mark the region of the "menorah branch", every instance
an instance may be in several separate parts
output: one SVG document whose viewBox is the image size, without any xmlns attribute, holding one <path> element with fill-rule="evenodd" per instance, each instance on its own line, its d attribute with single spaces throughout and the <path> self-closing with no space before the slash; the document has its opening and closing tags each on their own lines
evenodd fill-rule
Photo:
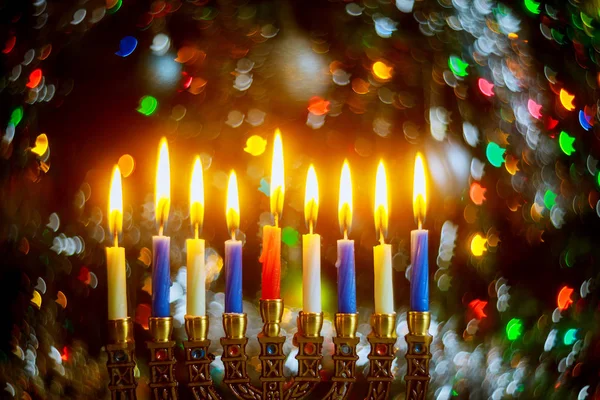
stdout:
<svg viewBox="0 0 600 400">
<path fill-rule="evenodd" d="M 388 398 L 391 384 L 393 380 L 392 365 L 395 355 L 396 331 L 396 314 L 383 314 L 377 313 L 372 315 L 371 321 L 372 331 L 368 337 L 371 347 L 370 353 L 368 357 L 370 361 L 369 368 L 369 373 L 367 379 L 369 386 L 366 400 L 384 400 Z"/>
<path fill-rule="evenodd" d="M 149 363 L 150 371 L 150 386 L 152 395 L 155 400 L 178 400 L 177 382 L 174 375 L 174 367 L 176 363 L 174 352 L 174 348 L 175 342 L 171 340 L 173 325 L 173 317 L 149 317 L 149 329 L 153 340 L 147 342 L 147 346 L 150 352 L 150 359 Z"/>
<path fill-rule="evenodd" d="M 262 391 L 264 399 L 281 399 L 285 396 L 283 388 L 286 379 L 283 373 L 283 367 L 286 356 L 283 352 L 283 346 L 286 337 L 280 336 L 280 325 L 283 312 L 283 301 L 280 299 L 269 299 L 267 300 L 260 300 L 260 311 L 263 322 L 263 330 L 258 336 L 260 347 L 259 359 L 261 363 L 261 375 Z"/>
<path fill-rule="evenodd" d="M 350 314 L 336 313 L 335 317 L 336 337 L 333 338 L 334 346 L 334 354 L 332 358 L 334 362 L 334 375 L 332 378 L 332 386 L 324 398 L 327 400 L 342 400 L 347 399 L 356 380 L 356 361 L 358 360 L 357 347 L 359 340 L 356 336 L 358 317 L 358 313 Z"/>
<path fill-rule="evenodd" d="M 135 358 L 135 343 L 133 339 L 133 325 L 131 319 L 128 317 L 123 319 L 109 320 L 108 328 L 109 334 L 109 344 L 105 347 L 108 355 L 107 365 L 110 381 L 108 386 L 111 393 L 111 400 L 136 400 L 136 388 L 137 384 L 134 375 L 134 370 L 136 365 Z"/>
<path fill-rule="evenodd" d="M 215 390 L 210 373 L 210 366 L 215 357 L 208 350 L 211 342 L 207 337 L 209 326 L 209 319 L 205 316 L 185 316 L 185 328 L 189 339 L 183 343 L 185 352 L 185 363 L 188 374 L 188 387 L 192 395 L 195 400 L 220 400 L 221 398 Z"/>
<path fill-rule="evenodd" d="M 430 316 L 429 312 L 424 312 L 408 311 L 408 325 L 409 333 L 405 336 L 408 346 L 406 357 L 407 363 L 407 372 L 405 379 L 407 384 L 406 389 L 406 400 L 425 400 L 430 379 L 429 368 L 429 362 L 431 358 L 430 347 L 433 338 L 428 332 L 430 324 Z"/>
</svg>

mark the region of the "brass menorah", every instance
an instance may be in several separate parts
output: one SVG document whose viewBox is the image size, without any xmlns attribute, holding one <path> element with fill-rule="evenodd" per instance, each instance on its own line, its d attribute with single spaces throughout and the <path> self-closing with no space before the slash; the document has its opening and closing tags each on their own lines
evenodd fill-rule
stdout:
<svg viewBox="0 0 600 400">
<path fill-rule="evenodd" d="M 286 356 L 282 350 L 286 338 L 279 333 L 283 311 L 283 300 L 260 300 L 260 312 L 264 327 L 258 336 L 260 347 L 259 359 L 261 364 L 260 387 L 253 385 L 247 372 L 248 357 L 245 350 L 248 340 L 246 336 L 247 317 L 245 313 L 223 313 L 223 324 L 225 335 L 220 341 L 223 348 L 224 384 L 235 397 L 241 400 L 294 400 L 307 398 L 322 381 L 320 373 L 321 369 L 323 338 L 321 334 L 324 314 L 300 312 L 297 319 L 298 331 L 292 340 L 297 349 L 298 374 L 290 379 L 283 375 Z M 368 390 L 364 398 L 370 400 L 383 400 L 388 398 L 393 377 L 392 366 L 395 357 L 396 327 L 396 314 L 375 314 L 371 318 L 372 330 L 368 337 L 370 345 L 368 383 Z M 210 366 L 215 357 L 208 350 L 211 342 L 207 336 L 209 324 L 208 317 L 186 317 L 185 326 L 189 339 L 183 343 L 186 369 L 189 377 L 186 385 L 194 400 L 231 398 L 230 394 L 221 396 L 214 386 L 210 373 Z M 357 336 L 358 314 L 336 313 L 334 322 L 336 333 L 333 352 L 334 371 L 328 392 L 322 399 L 343 400 L 349 398 L 357 381 L 356 370 L 358 337 Z M 154 400 L 178 400 L 178 384 L 172 372 L 176 362 L 173 350 L 175 342 L 171 340 L 172 317 L 150 319 L 150 331 L 153 339 L 147 343 L 150 353 L 150 387 Z M 425 400 L 430 379 L 429 368 L 431 337 L 428 333 L 430 321 L 429 313 L 409 311 L 408 316 L 407 353 L 406 400 Z M 106 347 L 109 355 L 108 366 L 112 399 L 136 400 L 134 372 L 135 364 L 131 320 L 112 320 L 109 325 L 111 343 Z"/>
</svg>

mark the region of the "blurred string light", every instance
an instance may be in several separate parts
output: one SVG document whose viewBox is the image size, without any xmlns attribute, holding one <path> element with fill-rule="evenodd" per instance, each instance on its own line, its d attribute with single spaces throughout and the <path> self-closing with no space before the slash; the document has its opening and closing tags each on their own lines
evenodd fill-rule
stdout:
<svg viewBox="0 0 600 400">
<path fill-rule="evenodd" d="M 556 199 L 557 195 L 552 191 L 551 190 L 547 190 L 544 195 L 543 202 L 544 200 L 544 204 L 547 209 L 552 209 L 556 203 Z"/>
<path fill-rule="evenodd" d="M 563 286 L 559 292 L 557 298 L 557 305 L 560 310 L 563 311 L 570 307 L 570 306 L 573 302 L 572 298 L 571 297 L 574 292 L 573 288 L 571 288 L 567 286 Z"/>
<path fill-rule="evenodd" d="M 497 144 L 493 142 L 489 142 L 486 148 L 486 156 L 488 160 L 493 166 L 498 168 L 501 167 L 505 160 L 504 156 L 505 156 L 506 149 L 502 148 Z"/>
<path fill-rule="evenodd" d="M 482 256 L 485 251 L 487 251 L 486 245 L 487 241 L 488 240 L 480 235 L 482 234 L 477 233 L 472 237 L 470 245 L 471 252 L 474 256 L 478 257 Z"/>
<path fill-rule="evenodd" d="M 121 57 L 126 57 L 132 54 L 136 48 L 138 43 L 137 39 L 135 37 L 131 36 L 127 36 L 123 38 L 122 38 L 119 44 L 119 49 L 115 54 Z"/>
<path fill-rule="evenodd" d="M 559 97 L 562 105 L 567 111 L 572 111 L 575 109 L 575 105 L 573 103 L 575 96 L 569 93 L 564 89 L 560 89 Z"/>
<path fill-rule="evenodd" d="M 527 10 L 531 13 L 536 15 L 540 14 L 540 7 L 541 3 L 540 2 L 536 2 L 533 0 L 524 0 L 524 4 Z"/>
<path fill-rule="evenodd" d="M 457 76 L 462 77 L 466 77 L 468 74 L 467 69 L 469 66 L 469 64 L 461 59 L 461 58 L 455 55 L 451 55 L 448 60 L 448 63 L 449 67 L 453 73 Z"/>
<path fill-rule="evenodd" d="M 158 107 L 158 102 L 156 98 L 148 95 L 143 97 L 140 100 L 139 106 L 137 109 L 138 112 L 146 116 L 150 116 L 151 115 L 155 112 Z"/>
<path fill-rule="evenodd" d="M 575 137 L 571 136 L 566 132 L 562 130 L 559 136 L 559 145 L 564 154 L 571 156 L 575 151 L 575 149 L 573 145 L 575 141 Z"/>
<path fill-rule="evenodd" d="M 563 343 L 566 345 L 570 345 L 574 344 L 577 340 L 577 336 L 578 330 L 575 328 L 571 328 L 565 332 L 563 339 Z"/>
<path fill-rule="evenodd" d="M 519 338 L 522 334 L 524 329 L 522 321 L 518 318 L 513 318 L 507 323 L 506 328 L 506 333 L 508 340 L 513 341 L 514 341 Z"/>
</svg>

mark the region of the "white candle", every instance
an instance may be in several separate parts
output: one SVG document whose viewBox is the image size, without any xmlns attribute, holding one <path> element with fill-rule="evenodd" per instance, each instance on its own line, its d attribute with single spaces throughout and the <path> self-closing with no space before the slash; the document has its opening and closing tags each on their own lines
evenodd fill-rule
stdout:
<svg viewBox="0 0 600 400">
<path fill-rule="evenodd" d="M 321 239 L 320 235 L 313 233 L 314 226 L 316 222 L 318 211 L 318 184 L 314 167 L 311 165 L 308 170 L 305 197 L 305 217 L 306 221 L 309 226 L 309 233 L 302 236 L 303 253 L 303 312 L 320 313 L 322 309 L 321 302 L 321 255 L 320 253 Z"/>
<path fill-rule="evenodd" d="M 205 240 L 197 238 L 203 222 L 204 210 L 204 200 L 203 173 L 200 158 L 196 157 L 194 164 L 190 186 L 190 220 L 195 232 L 195 238 L 186 240 L 187 256 L 187 315 L 194 316 L 205 316 L 206 312 L 206 306 L 205 301 L 206 295 L 205 290 L 206 278 L 205 255 Z"/>
<path fill-rule="evenodd" d="M 125 249 L 118 246 L 118 238 L 119 232 L 122 228 L 122 195 L 121 174 L 118 165 L 114 167 L 112 176 L 109 200 L 109 230 L 114 239 L 114 247 L 106 247 L 107 269 L 108 303 L 108 316 L 109 320 L 123 319 L 127 317 L 126 271 L 125 256 Z"/>
<path fill-rule="evenodd" d="M 385 169 L 382 161 L 380 161 L 377 171 L 376 183 L 374 215 L 376 228 L 379 235 L 380 244 L 374 247 L 374 293 L 375 313 L 390 314 L 394 312 L 394 300 L 392 274 L 392 268 L 391 245 L 385 244 L 384 239 L 387 231 L 388 221 L 388 199 L 387 182 Z"/>
</svg>

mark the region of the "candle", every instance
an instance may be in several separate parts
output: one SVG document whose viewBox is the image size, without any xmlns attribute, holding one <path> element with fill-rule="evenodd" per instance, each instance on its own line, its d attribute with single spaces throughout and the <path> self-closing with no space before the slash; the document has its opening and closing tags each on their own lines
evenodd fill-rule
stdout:
<svg viewBox="0 0 600 400">
<path fill-rule="evenodd" d="M 279 221 L 283 207 L 284 199 L 284 179 L 283 156 L 281 136 L 279 130 L 276 130 L 274 142 L 271 173 L 270 194 L 270 210 L 274 217 L 274 226 L 264 225 L 263 231 L 262 253 L 259 259 L 262 264 L 262 299 L 280 299 L 281 260 L 280 262 L 281 244 L 281 230 L 279 227 Z"/>
<path fill-rule="evenodd" d="M 428 231 L 421 228 L 426 214 L 426 190 L 425 171 L 422 156 L 418 153 L 415 160 L 413 195 L 413 212 L 418 225 L 418 229 L 411 231 L 411 275 L 410 298 L 410 309 L 413 311 L 429 311 L 429 282 L 428 253 Z"/>
<path fill-rule="evenodd" d="M 377 171 L 376 179 L 375 202 L 374 214 L 376 230 L 377 230 L 380 244 L 375 246 L 373 251 L 374 257 L 374 291 L 375 313 L 390 314 L 394 312 L 393 297 L 392 265 L 391 248 L 391 244 L 386 244 L 384 240 L 387 233 L 388 223 L 388 196 L 386 172 L 382 161 L 380 161 Z"/>
<path fill-rule="evenodd" d="M 194 164 L 190 186 L 190 221 L 194 229 L 195 239 L 186 239 L 187 257 L 187 314 L 191 316 L 205 316 L 206 310 L 205 299 L 206 295 L 205 290 L 206 273 L 205 264 L 205 240 L 197 238 L 201 229 L 204 215 L 204 200 L 203 173 L 200 158 L 196 157 Z"/>
<path fill-rule="evenodd" d="M 338 282 L 338 313 L 356 313 L 356 292 L 355 271 L 354 240 L 348 240 L 348 234 L 351 228 L 352 216 L 352 191 L 350 171 L 348 161 L 345 160 L 342 170 L 340 182 L 340 186 L 338 218 L 341 230 L 345 238 L 337 241 L 337 260 L 336 262 Z"/>
<path fill-rule="evenodd" d="M 304 212 L 306 222 L 309 228 L 309 233 L 302 236 L 303 272 L 303 312 L 321 313 L 321 264 L 320 250 L 321 240 L 320 235 L 313 233 L 317 218 L 318 212 L 318 183 L 314 167 L 310 165 L 307 175 Z"/>
<path fill-rule="evenodd" d="M 169 300 L 171 283 L 170 276 L 170 237 L 163 236 L 164 229 L 167 223 L 170 205 L 170 173 L 168 148 L 166 138 L 164 138 L 160 141 L 157 169 L 155 191 L 155 205 L 156 221 L 159 228 L 159 235 L 152 237 L 153 248 L 152 275 L 152 317 L 166 317 L 170 316 Z"/>
<path fill-rule="evenodd" d="M 225 275 L 226 279 L 225 298 L 225 313 L 243 313 L 242 300 L 242 242 L 236 239 L 235 235 L 236 231 L 239 227 L 240 216 L 239 209 L 239 200 L 236 175 L 234 171 L 231 171 L 228 184 L 226 212 L 226 218 L 228 229 L 231 234 L 231 239 L 225 242 Z"/>
<path fill-rule="evenodd" d="M 118 242 L 119 233 L 122 229 L 123 212 L 121 174 L 118 166 L 114 166 L 112 175 L 109 199 L 109 231 L 112 235 L 114 239 L 114 247 L 106 247 L 107 271 L 108 293 L 108 316 L 109 320 L 123 319 L 127 318 L 126 276 L 125 251 L 124 247 L 119 247 Z"/>
</svg>

